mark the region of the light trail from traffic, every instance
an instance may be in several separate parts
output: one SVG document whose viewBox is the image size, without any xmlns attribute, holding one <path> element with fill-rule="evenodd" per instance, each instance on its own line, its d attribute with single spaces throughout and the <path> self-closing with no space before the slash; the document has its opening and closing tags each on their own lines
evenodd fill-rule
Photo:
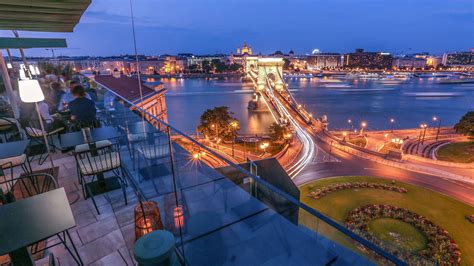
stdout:
<svg viewBox="0 0 474 266">
<path fill-rule="evenodd" d="M 306 130 L 302 128 L 296 120 L 295 120 L 287 109 L 273 93 L 271 86 L 271 82 L 267 81 L 269 88 L 267 91 L 269 96 L 271 96 L 272 100 L 278 109 L 281 114 L 290 122 L 294 129 L 298 138 L 299 138 L 303 145 L 303 149 L 300 156 L 299 160 L 287 169 L 287 172 L 292 179 L 296 177 L 313 159 L 315 155 L 315 144 L 312 138 Z M 270 106 L 266 101 L 265 97 L 262 97 L 268 107 Z M 273 113 L 271 114 L 275 117 Z"/>
</svg>

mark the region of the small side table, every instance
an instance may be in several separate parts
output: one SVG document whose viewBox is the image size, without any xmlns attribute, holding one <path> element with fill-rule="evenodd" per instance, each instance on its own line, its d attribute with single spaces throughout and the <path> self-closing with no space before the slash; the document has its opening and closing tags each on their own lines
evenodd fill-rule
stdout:
<svg viewBox="0 0 474 266">
<path fill-rule="evenodd" d="M 171 266 L 178 265 L 175 252 L 174 254 L 175 239 L 172 233 L 168 231 L 162 230 L 157 230 L 143 236 L 137 240 L 135 244 L 133 249 L 134 253 L 134 257 L 140 266 L 149 266 L 154 265 L 167 266 Z"/>
</svg>

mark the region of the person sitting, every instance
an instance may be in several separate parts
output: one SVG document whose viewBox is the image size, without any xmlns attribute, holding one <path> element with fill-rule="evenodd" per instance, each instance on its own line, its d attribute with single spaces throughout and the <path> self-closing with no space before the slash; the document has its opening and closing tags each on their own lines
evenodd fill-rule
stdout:
<svg viewBox="0 0 474 266">
<path fill-rule="evenodd" d="M 38 111 L 41 117 L 44 127 L 47 132 L 53 131 L 60 128 L 64 128 L 64 123 L 59 116 L 50 114 L 50 108 L 48 103 L 48 99 L 46 96 L 44 101 L 38 102 Z M 37 129 L 41 129 L 39 118 L 34 103 L 22 103 L 20 110 L 20 123 L 24 128 L 28 127 L 32 127 Z"/>
<path fill-rule="evenodd" d="M 51 109 L 53 112 L 58 109 L 60 102 L 62 97 L 65 93 L 60 82 L 53 82 L 49 85 L 50 89 L 50 100 L 49 100 Z"/>
<path fill-rule="evenodd" d="M 71 92 L 75 99 L 69 103 L 69 109 L 71 113 L 71 119 L 76 124 L 81 125 L 85 125 L 96 126 L 97 124 L 96 113 L 96 109 L 95 102 L 88 98 L 87 97 L 85 90 L 81 85 L 78 85 L 73 88 Z"/>
<path fill-rule="evenodd" d="M 69 87 L 62 95 L 57 108 L 58 111 L 62 112 L 67 110 L 69 106 L 69 103 L 75 99 L 74 95 L 72 93 L 72 89 L 77 86 L 80 86 L 80 82 L 77 80 L 73 80 L 69 82 Z M 87 92 L 85 98 L 91 99 L 91 98 Z"/>
</svg>

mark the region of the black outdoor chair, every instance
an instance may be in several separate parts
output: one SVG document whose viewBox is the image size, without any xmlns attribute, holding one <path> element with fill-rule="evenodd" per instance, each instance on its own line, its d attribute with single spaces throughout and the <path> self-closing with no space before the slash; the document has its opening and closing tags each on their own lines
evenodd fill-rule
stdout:
<svg viewBox="0 0 474 266">
<path fill-rule="evenodd" d="M 4 170 L 0 169 L 0 186 L 3 196 L 3 204 L 14 201 L 16 201 L 27 198 L 53 190 L 59 187 L 55 178 L 49 174 L 45 173 L 27 173 L 23 174 L 18 177 L 13 177 L 13 170 L 8 176 Z"/>
<path fill-rule="evenodd" d="M 2 138 L 0 138 L 0 142 L 6 142 L 18 140 L 21 140 L 23 136 L 20 130 L 19 124 L 17 120 L 13 118 L 5 117 L 0 117 L 0 133 L 2 136 Z"/>
<path fill-rule="evenodd" d="M 65 127 L 61 127 L 48 131 L 44 131 L 34 125 L 34 123 L 30 123 L 30 126 L 25 128 L 26 133 L 29 138 L 32 142 L 32 147 L 35 143 L 41 147 L 41 151 L 38 153 L 40 154 L 39 159 L 39 165 L 42 165 L 49 155 L 47 153 L 47 148 L 44 139 L 45 136 L 48 140 L 48 143 L 53 153 L 56 149 L 56 146 L 54 144 L 54 137 L 57 137 L 58 141 L 60 140 L 60 135 L 65 131 Z"/>
<path fill-rule="evenodd" d="M 120 153 L 120 148 L 119 143 L 107 143 L 106 145 L 102 142 L 96 142 L 92 143 L 89 143 L 87 148 L 77 149 L 74 153 L 84 197 L 85 198 L 91 197 L 95 208 L 100 215 L 100 212 L 93 196 L 117 189 L 122 188 L 125 204 L 127 204 L 127 199 L 126 190 L 127 182 L 125 176 L 126 173 L 123 168 Z M 105 173 L 112 173 L 113 176 L 106 177 Z"/>
</svg>

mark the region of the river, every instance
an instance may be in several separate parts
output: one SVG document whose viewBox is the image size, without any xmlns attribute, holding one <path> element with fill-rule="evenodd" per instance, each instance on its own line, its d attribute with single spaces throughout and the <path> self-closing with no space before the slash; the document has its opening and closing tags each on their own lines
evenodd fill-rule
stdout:
<svg viewBox="0 0 474 266">
<path fill-rule="evenodd" d="M 460 117 L 470 110 L 474 110 L 474 84 L 438 84 L 436 80 L 415 78 L 400 84 L 381 84 L 374 81 L 362 80 L 344 81 L 340 83 L 328 83 L 318 79 L 304 79 L 290 78 L 287 82 L 296 100 L 316 116 L 327 115 L 330 129 L 347 129 L 352 126 L 346 121 L 351 118 L 353 127 L 357 128 L 362 121 L 366 121 L 368 130 L 375 130 L 391 128 L 390 118 L 395 119 L 393 128 L 412 128 L 417 127 L 422 123 L 427 123 L 431 126 L 436 126 L 437 122 L 432 121 L 433 116 L 440 118 L 442 126 L 452 125 L 458 121 Z M 247 103 L 252 97 L 252 89 L 251 84 L 244 84 L 238 79 L 215 80 L 197 79 L 176 79 L 161 79 L 168 91 L 166 95 L 169 122 L 186 133 L 194 133 L 201 114 L 207 109 L 217 106 L 228 106 L 235 116 L 241 123 L 241 134 L 260 134 L 265 133 L 268 127 L 273 121 L 269 112 L 254 113 L 247 109 Z"/>
</svg>

